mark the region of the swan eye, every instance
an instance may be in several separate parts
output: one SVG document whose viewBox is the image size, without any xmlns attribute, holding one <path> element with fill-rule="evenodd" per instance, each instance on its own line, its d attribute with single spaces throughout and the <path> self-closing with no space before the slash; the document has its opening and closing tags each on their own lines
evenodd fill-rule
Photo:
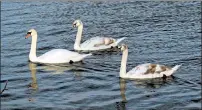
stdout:
<svg viewBox="0 0 202 110">
<path fill-rule="evenodd" d="M 75 24 L 74 22 L 73 27 L 76 27 L 76 23 Z"/>
<path fill-rule="evenodd" d="M 31 32 L 27 32 L 27 34 L 31 34 Z"/>
</svg>

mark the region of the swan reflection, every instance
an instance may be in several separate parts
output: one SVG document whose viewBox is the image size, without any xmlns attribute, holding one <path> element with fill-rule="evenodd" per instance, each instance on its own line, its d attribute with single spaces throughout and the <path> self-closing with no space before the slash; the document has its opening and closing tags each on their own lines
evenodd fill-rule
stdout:
<svg viewBox="0 0 202 110">
<path fill-rule="evenodd" d="M 80 67 L 79 68 L 77 63 L 77 66 L 73 65 L 70 66 L 70 65 L 61 64 L 57 65 L 47 65 L 43 64 L 43 65 L 30 62 L 29 63 L 29 69 L 31 73 L 32 79 L 32 83 L 30 85 L 31 88 L 35 90 L 37 90 L 38 89 L 37 80 L 36 74 L 39 70 L 51 72 L 53 74 L 61 74 L 65 72 L 65 71 L 72 70 L 79 70 L 83 69 Z M 76 72 L 73 72 L 77 78 L 80 78 L 81 77 L 81 73 L 78 71 L 74 71 Z"/>
<path fill-rule="evenodd" d="M 51 74 L 61 74 L 65 72 L 66 71 L 73 70 L 77 71 L 78 70 L 83 70 L 84 68 L 82 66 L 82 62 L 78 62 L 80 63 L 75 63 L 74 65 L 66 64 L 41 64 L 37 66 L 39 66 L 38 69 L 48 71 L 53 73 Z"/>
<path fill-rule="evenodd" d="M 70 70 L 74 70 L 73 72 L 76 77 L 81 77 L 81 75 L 80 71 L 81 71 L 85 70 L 80 63 L 74 64 L 76 65 L 62 64 L 56 64 L 58 65 L 54 64 L 55 65 L 51 64 L 38 64 L 30 62 L 29 63 L 29 68 L 31 72 L 32 76 L 33 82 L 36 82 L 36 72 L 38 71 L 43 72 L 41 71 L 46 72 L 50 72 L 52 74 L 61 74 L 65 73 L 65 72 Z"/>
<path fill-rule="evenodd" d="M 30 86 L 32 87 L 30 88 L 33 88 L 35 90 L 39 89 L 38 88 L 36 74 L 36 64 L 34 63 L 29 63 L 29 68 L 31 72 L 32 80 L 32 82 Z"/>
<path fill-rule="evenodd" d="M 173 75 L 172 77 L 167 77 L 166 79 L 160 78 L 151 79 L 147 80 L 142 80 L 126 79 L 120 78 L 119 81 L 120 89 L 121 99 L 122 99 L 120 102 L 116 102 L 116 104 L 117 110 L 127 110 L 126 107 L 127 102 L 128 102 L 125 94 L 126 88 L 126 83 L 127 85 L 126 81 L 128 81 L 132 83 L 132 85 L 133 85 L 139 88 L 146 88 L 150 90 L 150 91 L 153 90 L 154 90 L 161 87 L 166 84 L 170 82 L 174 79 Z"/>
<path fill-rule="evenodd" d="M 159 88 L 165 85 L 170 82 L 174 79 L 174 76 L 170 76 L 166 78 L 156 78 L 152 79 L 138 80 L 130 80 L 133 84 L 134 85 L 139 88 L 155 89 Z"/>
<path fill-rule="evenodd" d="M 121 78 L 120 78 L 119 82 L 120 88 L 120 90 L 122 101 L 118 102 L 116 102 L 117 110 L 126 110 L 126 104 L 127 102 L 125 94 L 126 86 L 126 84 L 125 79 Z"/>
</svg>

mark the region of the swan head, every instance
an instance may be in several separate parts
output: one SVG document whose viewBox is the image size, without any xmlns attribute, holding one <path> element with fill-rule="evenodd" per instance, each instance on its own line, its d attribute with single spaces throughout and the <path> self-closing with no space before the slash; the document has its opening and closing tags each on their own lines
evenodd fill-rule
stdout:
<svg viewBox="0 0 202 110">
<path fill-rule="evenodd" d="M 26 34 L 25 39 L 31 36 L 33 36 L 37 35 L 37 33 L 35 29 L 31 29 L 27 32 L 27 36 Z"/>
<path fill-rule="evenodd" d="M 74 27 L 78 27 L 82 25 L 83 25 L 81 21 L 82 20 L 75 20 L 73 23 L 73 27 L 76 28 Z"/>
<path fill-rule="evenodd" d="M 123 51 L 129 48 L 128 47 L 126 44 L 122 44 L 121 47 L 121 51 Z"/>
</svg>

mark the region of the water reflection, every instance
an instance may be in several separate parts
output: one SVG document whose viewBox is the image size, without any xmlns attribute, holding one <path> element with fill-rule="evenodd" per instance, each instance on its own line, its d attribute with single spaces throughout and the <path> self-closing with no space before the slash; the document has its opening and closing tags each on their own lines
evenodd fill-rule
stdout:
<svg viewBox="0 0 202 110">
<path fill-rule="evenodd" d="M 67 71 L 71 70 L 75 70 L 73 72 L 76 77 L 81 77 L 81 71 L 85 71 L 85 69 L 86 68 L 82 67 L 81 63 L 78 63 L 74 65 L 64 64 L 56 64 L 58 65 L 54 64 L 56 65 L 50 64 L 38 64 L 30 62 L 29 63 L 29 68 L 31 72 L 32 80 L 33 80 L 32 83 L 33 87 L 36 88 L 37 88 L 36 84 L 36 73 L 37 71 L 42 72 L 51 72 L 51 74 L 62 74 Z M 36 87 L 34 87 L 35 85 Z"/>
<path fill-rule="evenodd" d="M 74 70 L 83 70 L 84 68 L 82 66 L 82 62 L 80 62 L 73 65 L 65 64 L 38 64 L 38 69 L 48 71 L 52 73 L 53 74 L 61 74 L 65 72 L 65 71 Z"/>
<path fill-rule="evenodd" d="M 125 94 L 126 84 L 125 79 L 121 78 L 120 77 L 119 83 L 120 87 L 120 91 L 122 100 L 123 101 L 117 102 L 116 103 L 117 110 L 126 110 L 126 104 L 127 102 Z"/>
<path fill-rule="evenodd" d="M 76 78 L 80 78 L 82 76 L 80 70 L 84 70 L 83 69 L 82 67 L 78 67 L 78 63 L 77 65 L 67 65 L 63 64 L 57 65 L 50 65 L 46 64 L 45 66 L 45 64 L 41 65 L 43 64 L 38 64 L 30 62 L 29 63 L 29 68 L 31 75 L 32 79 L 32 83 L 30 85 L 31 88 L 35 90 L 37 90 L 38 89 L 37 80 L 36 74 L 37 70 L 40 71 L 38 70 L 42 71 L 51 72 L 51 74 L 61 74 L 65 72 L 65 71 L 72 70 L 76 70 L 73 72 L 76 77 Z"/>
<path fill-rule="evenodd" d="M 34 90 L 35 91 L 30 91 L 30 95 L 28 99 L 29 102 L 34 102 L 35 101 L 34 98 L 33 98 L 38 89 L 38 87 L 36 73 L 37 69 L 36 71 L 36 64 L 34 63 L 29 63 L 29 68 L 31 73 L 32 81 L 30 85 L 28 86 Z"/>
<path fill-rule="evenodd" d="M 38 88 L 36 74 L 36 64 L 34 63 L 29 63 L 29 68 L 31 72 L 32 79 L 32 83 L 30 84 L 31 88 L 33 88 L 35 90 L 39 89 Z"/>
<path fill-rule="evenodd" d="M 126 105 L 127 101 L 125 93 L 126 89 L 126 82 L 127 80 L 133 83 L 134 86 L 140 88 L 149 88 L 151 91 L 151 88 L 155 90 L 155 89 L 159 88 L 168 83 L 172 81 L 175 78 L 172 76 L 170 77 L 168 77 L 164 79 L 162 78 L 149 79 L 145 80 L 141 80 L 127 79 L 120 78 L 119 83 L 120 87 L 120 91 L 122 100 L 123 101 L 117 102 L 116 103 L 117 110 L 126 110 Z"/>
<path fill-rule="evenodd" d="M 36 73 L 40 73 L 42 72 L 42 73 L 46 72 L 50 73 L 51 71 L 51 74 L 56 75 L 64 73 L 65 71 L 74 70 L 73 72 L 77 79 L 80 79 L 81 75 L 82 77 L 81 71 L 85 70 L 83 69 L 85 68 L 79 67 L 79 65 L 81 66 L 80 64 L 72 65 L 63 64 L 55 65 L 42 64 L 38 64 L 30 62 L 29 63 L 29 68 L 31 75 L 32 81 L 30 85 L 29 83 L 29 88 L 31 88 L 31 90 L 29 90 L 29 95 L 30 93 L 28 100 L 30 102 L 34 102 L 35 100 L 35 98 L 34 98 L 37 93 L 39 88 L 37 82 L 37 78 Z M 41 74 L 37 74 L 39 75 Z"/>
<path fill-rule="evenodd" d="M 156 78 L 152 79 L 138 80 L 131 80 L 131 81 L 136 87 L 143 88 L 152 89 L 156 89 L 161 87 L 167 84 L 168 83 L 173 81 L 174 77 L 175 76 L 168 76 L 170 77 L 162 78 Z"/>
</svg>

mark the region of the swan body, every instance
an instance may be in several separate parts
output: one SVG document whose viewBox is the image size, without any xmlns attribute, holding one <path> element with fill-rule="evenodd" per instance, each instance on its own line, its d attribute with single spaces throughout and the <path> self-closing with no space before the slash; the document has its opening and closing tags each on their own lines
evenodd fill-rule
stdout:
<svg viewBox="0 0 202 110">
<path fill-rule="evenodd" d="M 114 40 L 115 41 L 117 41 L 108 45 L 103 45 L 105 44 L 97 46 L 95 45 L 100 44 L 101 44 L 106 37 L 92 37 L 94 38 L 89 38 L 91 39 L 87 40 L 80 45 L 80 46 L 82 49 L 80 50 L 102 50 L 111 48 L 117 46 L 119 42 L 123 40 L 124 39 L 126 38 L 118 39 L 120 40 L 115 40 L 115 39 L 111 38 L 109 38 Z"/>
<path fill-rule="evenodd" d="M 80 54 L 76 52 L 74 52 L 64 49 L 54 49 L 50 51 L 49 51 L 42 55 L 38 57 L 36 55 L 36 48 L 37 38 L 37 34 L 36 30 L 32 29 L 28 31 L 26 38 L 29 38 L 27 37 L 32 36 L 32 40 L 30 52 L 29 56 L 29 60 L 32 62 L 41 63 L 52 63 L 50 64 L 57 63 L 69 63 L 76 62 L 80 61 L 86 57 L 92 55 L 90 54 Z"/>
<path fill-rule="evenodd" d="M 128 54 L 128 47 L 126 45 L 122 45 L 121 49 L 123 52 L 121 65 L 120 72 L 120 77 L 125 78 L 140 79 L 155 78 L 164 77 L 164 75 L 169 76 L 173 74 L 174 72 L 178 70 L 178 68 L 182 65 L 177 65 L 172 68 L 168 67 L 164 65 L 157 64 L 153 64 L 149 63 L 141 64 L 137 66 L 128 72 L 126 74 L 126 66 Z"/>
<path fill-rule="evenodd" d="M 123 40 L 127 37 L 119 38 L 121 39 L 116 39 L 109 37 L 99 37 L 99 36 L 91 38 L 88 40 L 87 40 L 81 44 L 82 33 L 83 29 L 83 23 L 79 20 L 75 20 L 73 24 L 73 27 L 78 27 L 78 31 L 76 37 L 75 43 L 74 46 L 74 50 L 90 51 L 103 50 L 115 47 Z"/>
</svg>

